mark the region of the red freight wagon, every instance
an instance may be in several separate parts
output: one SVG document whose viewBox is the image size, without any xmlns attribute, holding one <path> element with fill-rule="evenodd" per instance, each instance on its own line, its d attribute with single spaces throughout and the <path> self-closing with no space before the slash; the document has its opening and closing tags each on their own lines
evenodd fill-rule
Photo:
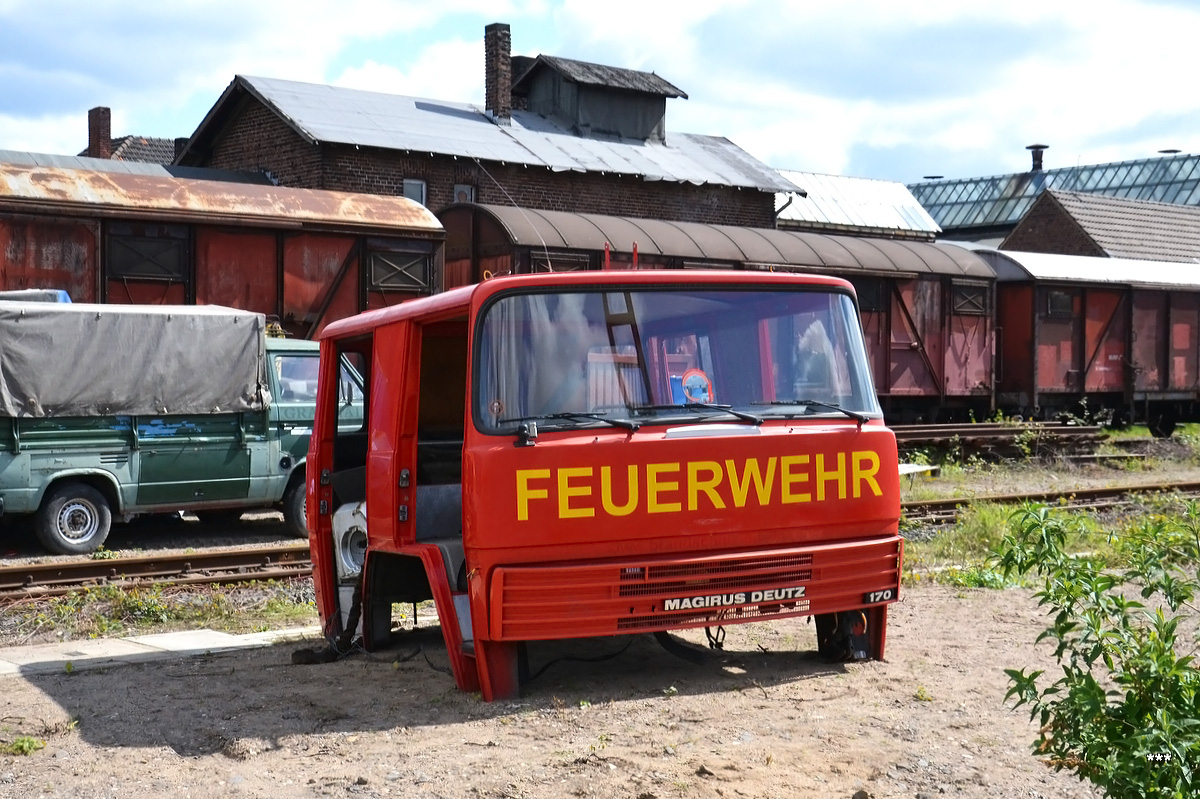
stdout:
<svg viewBox="0 0 1200 799">
<path fill-rule="evenodd" d="M 442 227 L 431 213 L 415 202 L 400 198 L 166 176 L 150 165 L 126 165 L 128 172 L 0 163 L 0 289 L 64 288 L 75 302 L 147 304 L 214 304 L 263 313 L 278 319 L 291 335 L 310 338 L 330 321 L 439 290 Z"/>
<path fill-rule="evenodd" d="M 821 234 L 803 231 L 750 228 L 457 203 L 438 213 L 446 231 L 445 288 L 466 285 L 497 275 L 624 268 L 653 269 L 706 268 L 832 274 L 849 280 L 856 288 L 870 366 L 880 402 L 890 422 L 985 418 L 993 409 L 993 272 L 976 253 L 958 246 L 904 240 Z"/>
<path fill-rule="evenodd" d="M 902 549 L 896 443 L 876 403 L 850 284 L 837 278 L 754 272 L 647 270 L 500 277 L 334 323 L 321 334 L 322 375 L 308 470 L 308 518 L 317 602 L 325 633 L 336 653 L 360 639 L 371 650 L 391 641 L 393 604 L 434 599 L 458 688 L 481 691 L 487 701 L 518 694 L 520 651 L 532 641 L 667 631 L 814 615 L 820 651 L 835 660 L 883 656 L 888 604 L 898 598 Z M 369 393 L 362 407 L 338 379 L 339 364 L 360 369 Z"/>
<path fill-rule="evenodd" d="M 978 251 L 995 269 L 997 277 L 997 314 L 1000 339 L 997 368 L 998 405 L 1037 419 L 1084 411 L 1123 421 L 1146 422 L 1154 434 L 1169 436 L 1180 419 L 1195 419 L 1200 394 L 1200 284 L 1193 264 L 1003 251 Z"/>
</svg>

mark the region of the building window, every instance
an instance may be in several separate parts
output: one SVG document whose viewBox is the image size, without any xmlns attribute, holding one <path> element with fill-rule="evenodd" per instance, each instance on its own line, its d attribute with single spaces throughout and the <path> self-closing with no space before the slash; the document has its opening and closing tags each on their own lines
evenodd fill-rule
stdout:
<svg viewBox="0 0 1200 799">
<path fill-rule="evenodd" d="M 453 190 L 453 202 L 458 203 L 471 203 L 475 202 L 475 186 L 466 184 L 455 184 Z"/>
<path fill-rule="evenodd" d="M 427 294 L 432 293 L 432 246 L 427 242 L 389 242 L 385 240 L 374 239 L 367 242 L 367 259 L 370 289 L 383 292 L 398 291 Z"/>
<path fill-rule="evenodd" d="M 988 309 L 988 286 L 984 283 L 975 283 L 954 281 L 951 287 L 951 310 L 953 314 L 977 316 L 987 315 Z"/>
<path fill-rule="evenodd" d="M 160 280 L 171 282 L 186 282 L 188 271 L 188 228 L 182 225 L 127 223 L 113 223 L 108 226 L 106 253 L 106 266 L 108 278 L 116 279 Z"/>
<path fill-rule="evenodd" d="M 403 179 L 403 196 L 424 205 L 426 201 L 426 183 L 422 180 L 417 180 Z"/>
</svg>

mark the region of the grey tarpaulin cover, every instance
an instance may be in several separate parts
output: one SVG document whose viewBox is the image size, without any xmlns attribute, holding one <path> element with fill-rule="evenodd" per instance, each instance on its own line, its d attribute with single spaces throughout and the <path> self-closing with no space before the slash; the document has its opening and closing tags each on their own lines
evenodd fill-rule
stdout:
<svg viewBox="0 0 1200 799">
<path fill-rule="evenodd" d="M 265 316 L 218 306 L 146 306 L 0 301 L 0 415 L 12 417 L 56 417 L 124 414 L 151 415 L 223 412 L 260 409 L 271 401 L 265 382 Z"/>
</svg>

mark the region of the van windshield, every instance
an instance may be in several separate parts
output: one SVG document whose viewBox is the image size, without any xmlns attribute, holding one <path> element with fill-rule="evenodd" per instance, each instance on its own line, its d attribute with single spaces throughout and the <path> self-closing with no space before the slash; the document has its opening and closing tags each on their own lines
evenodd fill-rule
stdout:
<svg viewBox="0 0 1200 799">
<path fill-rule="evenodd" d="M 506 294 L 488 305 L 480 322 L 474 364 L 473 414 L 484 432 L 508 433 L 531 421 L 541 428 L 654 424 L 659 422 L 729 420 L 754 423 L 762 419 L 805 416 L 878 417 L 880 413 L 865 357 L 859 320 L 850 295 L 821 287 L 742 289 L 722 287 L 605 289 Z"/>
</svg>

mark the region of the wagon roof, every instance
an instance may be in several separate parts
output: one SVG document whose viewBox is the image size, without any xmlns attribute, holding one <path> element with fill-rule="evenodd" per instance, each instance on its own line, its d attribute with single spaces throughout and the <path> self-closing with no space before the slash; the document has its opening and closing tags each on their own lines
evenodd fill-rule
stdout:
<svg viewBox="0 0 1200 799">
<path fill-rule="evenodd" d="M 1098 257 L 977 249 L 975 253 L 992 265 L 999 282 L 1039 280 L 1060 282 L 1114 284 L 1142 287 L 1200 287 L 1200 278 L 1197 274 L 1197 265 L 1193 263 Z"/>
<path fill-rule="evenodd" d="M 407 198 L 205 180 L 132 172 L 113 172 L 22 163 L 0 163 L 0 209 L 19 211 L 47 211 L 64 214 L 76 213 L 89 216 L 119 215 L 129 217 L 220 222 L 226 224 L 269 224 L 273 227 L 305 228 L 314 226 L 344 229 L 366 229 L 441 235 L 442 229 L 435 216 L 423 206 Z"/>
<path fill-rule="evenodd" d="M 514 245 L 542 248 L 603 251 L 607 243 L 614 251 L 630 253 L 636 243 L 639 254 L 745 264 L 754 266 L 831 271 L 846 270 L 874 273 L 948 274 L 988 279 L 994 276 L 988 264 L 967 248 L 928 242 L 822 234 L 814 232 L 767 229 L 530 209 L 489 205 L 454 205 L 442 212 L 443 217 L 468 206 L 496 218 Z"/>
</svg>

